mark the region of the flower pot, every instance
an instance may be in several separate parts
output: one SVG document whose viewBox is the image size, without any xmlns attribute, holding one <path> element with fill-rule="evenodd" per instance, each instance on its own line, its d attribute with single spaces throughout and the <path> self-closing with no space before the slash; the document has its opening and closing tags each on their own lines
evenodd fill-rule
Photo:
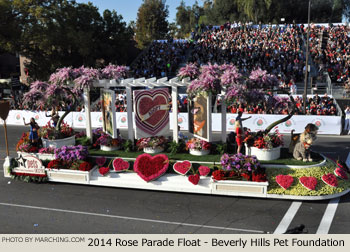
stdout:
<svg viewBox="0 0 350 252">
<path fill-rule="evenodd" d="M 201 150 L 189 149 L 189 152 L 191 155 L 200 156 L 208 155 L 210 152 L 210 150 Z"/>
<path fill-rule="evenodd" d="M 75 144 L 75 135 L 72 136 L 67 138 L 61 139 L 51 140 L 42 138 L 42 143 L 44 148 L 52 147 L 56 148 L 60 148 L 64 146 L 74 146 Z"/>
<path fill-rule="evenodd" d="M 266 161 L 279 159 L 280 157 L 280 153 L 281 147 L 278 147 L 270 149 L 261 149 L 254 147 L 248 147 L 246 144 L 246 155 L 250 155 L 250 156 L 254 155 L 256 156 L 258 160 Z"/>
<path fill-rule="evenodd" d="M 120 149 L 120 146 L 111 146 L 101 145 L 100 148 L 100 150 L 105 151 L 115 151 Z"/>
<path fill-rule="evenodd" d="M 165 150 L 163 149 L 165 148 L 159 147 L 153 148 L 149 147 L 145 147 L 147 148 L 143 148 L 144 153 L 153 154 L 159 153 Z"/>
</svg>

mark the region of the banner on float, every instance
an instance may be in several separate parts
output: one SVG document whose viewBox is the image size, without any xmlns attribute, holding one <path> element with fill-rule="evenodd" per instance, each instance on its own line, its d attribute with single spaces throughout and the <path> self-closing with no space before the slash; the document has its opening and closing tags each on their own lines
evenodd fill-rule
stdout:
<svg viewBox="0 0 350 252">
<path fill-rule="evenodd" d="M 188 113 L 178 113 L 178 126 L 180 126 L 180 130 L 184 131 L 188 131 Z M 170 128 L 172 131 L 173 127 L 173 120 L 172 111 L 170 114 Z"/>
<path fill-rule="evenodd" d="M 91 127 L 94 128 L 98 128 L 103 127 L 103 120 L 102 113 L 100 112 L 91 112 Z"/>
</svg>

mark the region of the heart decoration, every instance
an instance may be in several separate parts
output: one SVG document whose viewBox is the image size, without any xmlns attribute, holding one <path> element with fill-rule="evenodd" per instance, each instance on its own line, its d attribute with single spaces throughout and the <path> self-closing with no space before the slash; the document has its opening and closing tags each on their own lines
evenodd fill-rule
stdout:
<svg viewBox="0 0 350 252">
<path fill-rule="evenodd" d="M 336 168 L 334 172 L 335 175 L 340 178 L 346 180 L 348 179 L 348 175 L 347 174 L 344 170 L 340 168 Z"/>
<path fill-rule="evenodd" d="M 134 92 L 135 106 L 135 121 L 137 128 L 152 136 L 156 135 L 166 127 L 169 123 L 169 117 L 168 102 L 169 92 L 165 87 L 160 89 L 148 90 L 136 91 Z"/>
<path fill-rule="evenodd" d="M 95 159 L 96 164 L 100 167 L 104 165 L 106 161 L 106 158 L 104 157 L 99 157 Z"/>
<path fill-rule="evenodd" d="M 322 176 L 322 181 L 328 185 L 333 187 L 337 187 L 338 186 L 338 182 L 336 176 L 334 174 L 330 173 L 328 174 L 326 174 Z"/>
<path fill-rule="evenodd" d="M 209 167 L 205 166 L 200 166 L 198 169 L 200 176 L 207 176 L 210 172 L 211 171 Z"/>
<path fill-rule="evenodd" d="M 190 175 L 188 178 L 188 179 L 192 184 L 196 185 L 198 184 L 200 179 L 200 175 L 198 174 L 194 174 L 196 175 Z"/>
<path fill-rule="evenodd" d="M 110 171 L 109 167 L 100 167 L 99 169 L 99 173 L 104 176 Z"/>
<path fill-rule="evenodd" d="M 167 170 L 169 165 L 169 160 L 167 156 L 163 154 L 159 154 L 152 157 L 151 155 L 144 153 L 146 154 L 139 155 L 136 159 L 135 163 L 134 164 L 134 170 L 141 178 L 147 182 L 154 180 L 158 178 L 164 174 Z"/>
<path fill-rule="evenodd" d="M 176 162 L 173 167 L 173 170 L 177 173 L 181 175 L 186 175 L 191 168 L 192 165 L 191 164 L 189 161 L 184 161 L 182 162 Z"/>
<path fill-rule="evenodd" d="M 287 189 L 291 186 L 294 180 L 292 176 L 288 175 L 277 175 L 276 177 L 276 181 L 280 187 L 281 185 L 281 187 L 286 190 Z"/>
<path fill-rule="evenodd" d="M 117 172 L 122 172 L 128 170 L 130 165 L 128 161 L 125 161 L 121 158 L 118 158 L 114 159 L 112 164 L 113 164 L 114 171 Z"/>
<path fill-rule="evenodd" d="M 311 190 L 315 190 L 317 183 L 317 179 L 314 177 L 308 177 L 304 176 L 304 177 L 299 178 L 299 181 L 306 189 Z"/>
</svg>

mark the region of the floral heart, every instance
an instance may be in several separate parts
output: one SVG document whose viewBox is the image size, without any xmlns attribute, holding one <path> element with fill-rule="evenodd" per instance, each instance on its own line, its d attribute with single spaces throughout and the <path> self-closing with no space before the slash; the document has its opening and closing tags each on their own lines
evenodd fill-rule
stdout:
<svg viewBox="0 0 350 252">
<path fill-rule="evenodd" d="M 135 163 L 134 164 L 134 170 L 141 178 L 147 182 L 154 180 L 161 176 L 167 171 L 169 164 L 169 160 L 167 156 L 163 154 L 159 154 L 152 157 L 151 155 L 144 153 L 146 154 L 139 155 L 136 159 Z"/>
<path fill-rule="evenodd" d="M 207 176 L 210 172 L 211 171 L 209 167 L 205 166 L 200 166 L 198 169 L 200 176 Z"/>
<path fill-rule="evenodd" d="M 119 172 L 125 171 L 129 169 L 129 165 L 130 166 L 128 161 L 125 161 L 121 158 L 117 158 L 113 160 L 113 165 L 114 171 Z"/>
<path fill-rule="evenodd" d="M 336 168 L 334 172 L 335 175 L 340 178 L 346 180 L 348 179 L 348 175 L 347 174 L 344 170 L 340 168 Z"/>
<path fill-rule="evenodd" d="M 317 179 L 314 177 L 308 177 L 304 176 L 304 177 L 299 178 L 299 181 L 306 189 L 311 190 L 315 190 L 317 183 Z"/>
<path fill-rule="evenodd" d="M 110 171 L 109 167 L 103 167 L 99 168 L 99 173 L 104 176 Z"/>
<path fill-rule="evenodd" d="M 96 164 L 100 167 L 104 165 L 106 161 L 106 158 L 104 157 L 99 157 L 95 159 Z"/>
<path fill-rule="evenodd" d="M 198 174 L 194 174 L 196 175 L 190 175 L 188 178 L 188 179 L 192 184 L 196 185 L 198 184 L 200 179 L 200 175 Z"/>
<path fill-rule="evenodd" d="M 167 89 L 155 89 L 153 90 L 149 90 L 135 91 L 135 105 L 136 109 L 135 116 L 135 120 L 136 126 L 146 132 L 153 135 L 158 133 L 167 126 L 169 122 L 169 118 L 168 101 L 169 94 Z"/>
<path fill-rule="evenodd" d="M 279 185 L 280 186 L 284 189 L 288 189 L 292 184 L 294 180 L 292 176 L 288 175 L 277 175 L 276 177 L 276 181 Z"/>
<path fill-rule="evenodd" d="M 177 173 L 181 175 L 186 175 L 191 168 L 192 165 L 191 164 L 189 161 L 184 161 L 182 162 L 176 162 L 173 167 L 173 170 Z"/>
<path fill-rule="evenodd" d="M 330 173 L 328 174 L 326 174 L 322 176 L 322 181 L 328 185 L 333 187 L 337 187 L 338 186 L 338 182 L 336 176 L 334 174 Z"/>
</svg>

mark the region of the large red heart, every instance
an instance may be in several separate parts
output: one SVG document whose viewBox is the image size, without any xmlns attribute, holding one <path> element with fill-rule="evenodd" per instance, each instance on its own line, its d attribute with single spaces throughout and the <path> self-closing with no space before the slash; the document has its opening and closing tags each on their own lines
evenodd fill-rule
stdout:
<svg viewBox="0 0 350 252">
<path fill-rule="evenodd" d="M 99 169 L 99 173 L 104 176 L 110 171 L 109 167 L 100 167 Z"/>
<path fill-rule="evenodd" d="M 315 190 L 317 183 L 317 179 L 314 177 L 308 177 L 304 176 L 304 177 L 299 178 L 299 181 L 306 189 L 311 190 Z"/>
<path fill-rule="evenodd" d="M 167 89 L 154 89 L 156 90 L 151 90 L 135 91 L 135 103 L 136 111 L 135 122 L 138 128 L 147 133 L 151 135 L 155 135 L 163 129 L 167 125 L 169 121 L 168 100 L 169 94 Z"/>
<path fill-rule="evenodd" d="M 294 180 L 292 176 L 288 175 L 277 175 L 276 178 L 276 182 L 284 189 L 288 189 L 292 184 Z"/>
<path fill-rule="evenodd" d="M 340 168 L 336 168 L 334 172 L 335 175 L 340 178 L 346 180 L 348 179 L 348 175 L 347 174 L 344 170 Z"/>
<path fill-rule="evenodd" d="M 188 178 L 188 179 L 192 184 L 196 185 L 198 184 L 200 179 L 200 175 L 198 174 L 194 174 L 196 175 L 190 175 Z"/>
<path fill-rule="evenodd" d="M 167 171 L 169 164 L 169 160 L 167 156 L 163 154 L 159 154 L 155 156 L 152 157 L 151 155 L 147 154 L 142 154 L 137 157 L 135 162 L 134 165 L 134 170 L 141 178 L 147 182 L 154 180 L 161 176 Z"/>
<path fill-rule="evenodd" d="M 336 176 L 334 174 L 330 173 L 328 174 L 326 174 L 322 176 L 322 178 L 323 182 L 330 186 L 335 187 L 339 186 L 338 185 L 338 182 Z"/>
<path fill-rule="evenodd" d="M 125 171 L 129 169 L 129 162 L 125 161 L 121 158 L 117 158 L 113 160 L 113 165 L 114 171 L 119 172 Z"/>
<path fill-rule="evenodd" d="M 181 175 L 186 175 L 191 168 L 191 163 L 188 161 L 184 161 L 182 162 L 178 162 L 174 164 L 173 168 L 175 172 Z"/>
</svg>

